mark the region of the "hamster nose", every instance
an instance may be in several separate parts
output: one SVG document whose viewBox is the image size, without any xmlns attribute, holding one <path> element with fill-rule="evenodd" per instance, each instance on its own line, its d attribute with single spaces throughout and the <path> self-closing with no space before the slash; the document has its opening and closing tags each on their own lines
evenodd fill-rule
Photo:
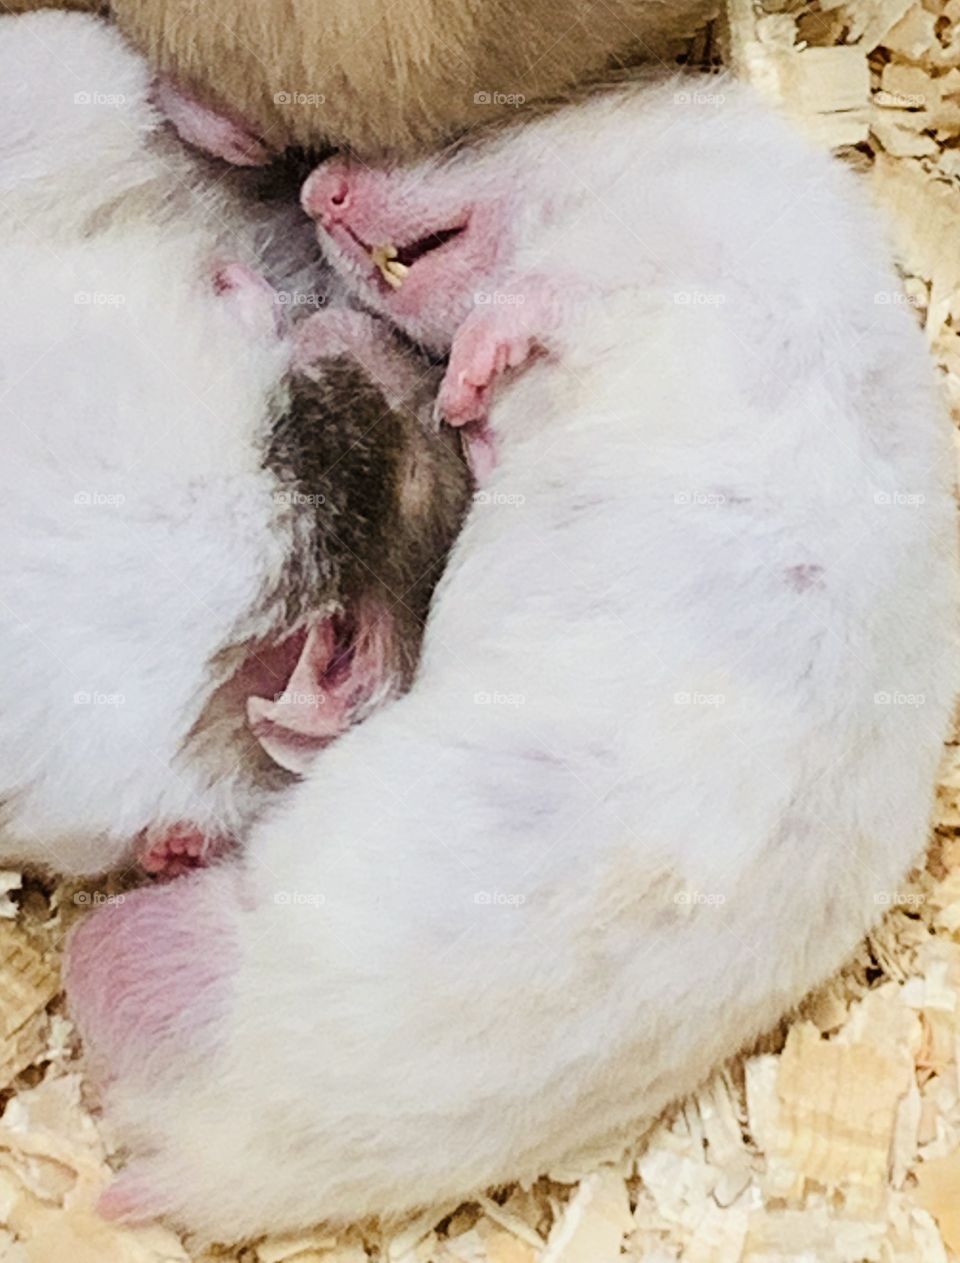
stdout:
<svg viewBox="0 0 960 1263">
<path fill-rule="evenodd" d="M 308 214 L 324 223 L 334 222 L 343 217 L 351 207 L 350 184 L 342 171 L 320 168 L 311 175 L 304 186 L 301 199 L 302 205 Z"/>
</svg>

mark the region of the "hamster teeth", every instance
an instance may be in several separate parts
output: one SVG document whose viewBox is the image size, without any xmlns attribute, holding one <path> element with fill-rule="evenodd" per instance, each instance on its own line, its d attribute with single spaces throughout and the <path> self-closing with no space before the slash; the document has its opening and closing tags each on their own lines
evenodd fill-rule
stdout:
<svg viewBox="0 0 960 1263">
<path fill-rule="evenodd" d="M 383 274 L 388 283 L 394 288 L 399 288 L 402 284 L 406 276 L 409 271 L 409 267 L 395 260 L 388 260 L 383 270 Z"/>
<path fill-rule="evenodd" d="M 377 267 L 388 284 L 395 289 L 399 289 L 410 268 L 397 260 L 397 248 L 391 244 L 386 244 L 379 246 L 373 247 L 370 252 L 372 260 Z"/>
</svg>

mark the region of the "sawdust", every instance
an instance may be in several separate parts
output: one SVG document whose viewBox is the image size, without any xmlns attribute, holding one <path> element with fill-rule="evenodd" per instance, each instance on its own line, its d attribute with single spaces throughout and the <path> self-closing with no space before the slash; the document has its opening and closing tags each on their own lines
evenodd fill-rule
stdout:
<svg viewBox="0 0 960 1263">
<path fill-rule="evenodd" d="M 802 1263 L 942 1263 L 960 1259 L 960 747 L 948 746 L 938 791 L 937 830 L 924 870 L 917 871 L 851 963 L 757 1051 L 723 1070 L 637 1148 L 587 1156 L 581 1169 L 550 1172 L 532 1187 L 501 1190 L 460 1207 L 438 1207 L 403 1225 L 308 1234 L 198 1253 L 166 1228 L 120 1229 L 99 1221 L 92 1208 L 110 1178 L 110 1139 L 85 1108 L 76 1039 L 60 1008 L 57 958 L 64 931 L 82 906 L 112 893 L 56 889 L 0 871 L 0 1263 L 445 1263 Z M 934 348 L 955 413 L 960 420 L 960 0 L 731 0 L 726 45 L 729 64 L 788 110 L 819 142 L 850 157 L 889 211 L 904 277 L 903 301 L 913 304 Z"/>
</svg>

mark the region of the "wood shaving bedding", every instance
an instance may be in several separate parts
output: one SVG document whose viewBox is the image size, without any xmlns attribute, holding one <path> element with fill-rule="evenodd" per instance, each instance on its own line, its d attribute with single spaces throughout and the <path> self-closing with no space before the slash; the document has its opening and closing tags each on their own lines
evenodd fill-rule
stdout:
<svg viewBox="0 0 960 1263">
<path fill-rule="evenodd" d="M 636 1147 L 589 1154 L 533 1184 L 490 1193 L 462 1206 L 439 1206 L 403 1224 L 325 1231 L 197 1252 L 167 1228 L 123 1229 L 98 1220 L 92 1206 L 110 1178 L 110 1139 L 85 1108 L 77 1044 L 58 997 L 58 951 L 69 920 L 102 893 L 65 885 L 51 891 L 17 873 L 0 870 L 0 1263 L 569 1263 L 960 1263 L 960 746 L 947 747 L 938 793 L 937 832 L 926 860 L 854 959 L 758 1050 L 725 1069 Z M 914 307 L 942 369 L 948 396 L 960 421 L 960 0 L 729 0 L 726 59 L 821 143 L 849 157 L 887 209 L 904 278 L 903 300 Z"/>
</svg>

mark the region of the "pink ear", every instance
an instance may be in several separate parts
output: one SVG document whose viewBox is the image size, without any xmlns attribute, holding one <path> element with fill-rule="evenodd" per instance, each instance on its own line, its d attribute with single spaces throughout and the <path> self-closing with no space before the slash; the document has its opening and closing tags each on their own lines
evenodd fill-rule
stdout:
<svg viewBox="0 0 960 1263">
<path fill-rule="evenodd" d="M 247 712 L 252 731 L 271 758 L 287 770 L 301 774 L 307 770 L 318 752 L 348 728 L 378 695 L 387 691 L 386 644 L 387 632 L 386 617 L 381 615 L 351 622 L 333 614 L 313 622 L 304 641 L 303 648 L 282 693 L 273 700 L 255 696 L 248 698 Z"/>
<path fill-rule="evenodd" d="M 259 166 L 270 162 L 270 148 L 242 121 L 209 107 L 162 75 L 154 85 L 153 95 L 154 103 L 173 125 L 183 140 L 212 155 L 238 166 Z"/>
</svg>

